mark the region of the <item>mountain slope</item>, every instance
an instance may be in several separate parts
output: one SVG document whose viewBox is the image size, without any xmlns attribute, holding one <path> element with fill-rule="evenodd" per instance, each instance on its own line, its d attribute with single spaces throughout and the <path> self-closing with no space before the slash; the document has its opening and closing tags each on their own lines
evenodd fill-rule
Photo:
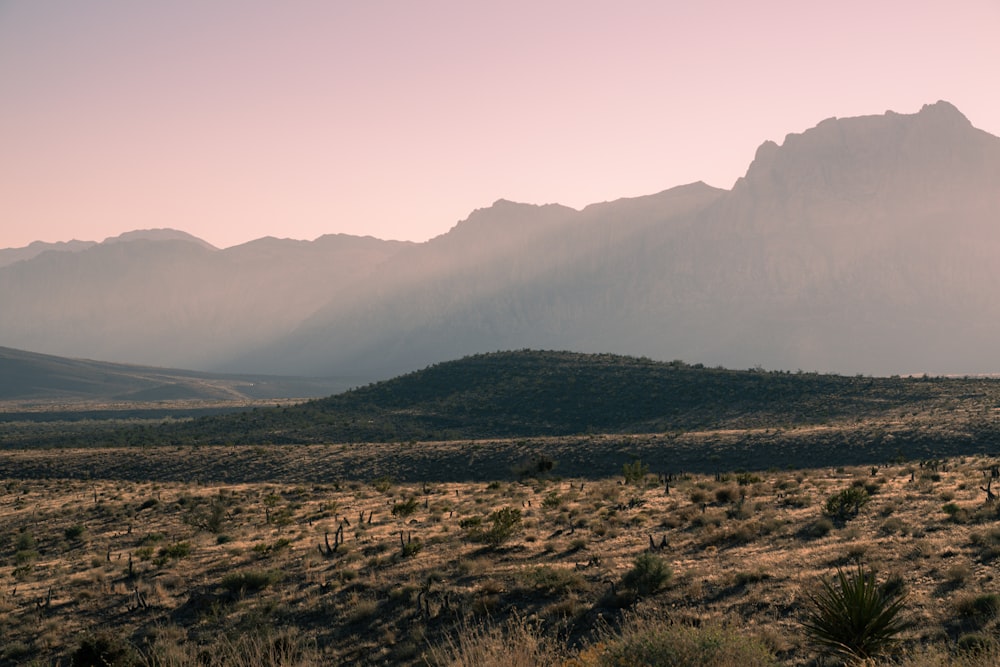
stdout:
<svg viewBox="0 0 1000 667">
<path fill-rule="evenodd" d="M 173 369 L 118 364 L 79 359 L 70 359 L 0 347 L 0 401 L 57 401 L 61 403 L 90 402 L 145 402 L 186 400 L 213 401 L 239 401 L 251 399 L 286 397 L 305 397 L 319 395 L 344 387 L 331 380 L 325 383 L 294 378 L 275 377 L 229 376 Z"/>
<path fill-rule="evenodd" d="M 297 372 L 320 363 L 329 368 L 377 371 L 376 377 L 407 371 L 450 356 L 501 348 L 546 347 L 699 360 L 735 367 L 799 368 L 883 374 L 915 372 L 970 373 L 1000 370 L 1000 358 L 990 340 L 1000 323 L 1000 275 L 993 266 L 1000 247 L 1000 139 L 973 128 L 954 106 L 941 101 L 916 113 L 827 120 L 799 135 L 762 145 L 744 177 L 729 192 L 694 184 L 649 197 L 596 205 L 579 212 L 501 203 L 475 214 L 443 237 L 409 250 L 408 261 L 379 277 L 378 290 L 354 302 L 334 301 L 285 339 L 241 360 L 272 371 L 284 363 Z M 509 232 L 504 246 L 490 253 L 497 233 Z M 436 266 L 430 277 L 406 266 Z"/>
<path fill-rule="evenodd" d="M 629 292 L 649 282 L 650 261 L 640 259 L 652 236 L 662 241 L 678 237 L 692 221 L 692 215 L 726 193 L 698 182 L 649 196 L 594 205 L 580 211 L 554 206 L 534 206 L 502 201 L 475 213 L 446 234 L 397 255 L 364 292 L 330 302 L 286 339 L 241 359 L 241 365 L 263 371 L 324 367 L 384 378 L 448 358 L 496 349 L 567 347 L 573 349 L 642 353 L 641 346 L 622 348 L 622 328 L 636 299 Z"/>
<path fill-rule="evenodd" d="M 338 236 L 307 242 L 267 239 L 220 251 L 188 239 L 126 238 L 70 253 L 52 252 L 0 268 L 0 312 L 17 314 L 0 319 L 0 341 L 7 345 L 53 353 L 162 365 L 276 374 L 345 375 L 367 380 L 390 377 L 446 359 L 498 349 L 551 348 L 689 360 L 736 368 L 761 367 L 873 374 L 916 373 L 990 373 L 1000 370 L 994 339 L 1000 324 L 1000 275 L 994 259 L 1000 254 L 1000 139 L 977 129 L 951 104 L 939 102 L 914 113 L 825 120 L 813 128 L 760 146 L 744 177 L 727 192 L 697 182 L 645 197 L 596 204 L 579 211 L 556 205 L 534 206 L 501 200 L 474 213 L 445 234 L 420 245 Z"/>
</svg>

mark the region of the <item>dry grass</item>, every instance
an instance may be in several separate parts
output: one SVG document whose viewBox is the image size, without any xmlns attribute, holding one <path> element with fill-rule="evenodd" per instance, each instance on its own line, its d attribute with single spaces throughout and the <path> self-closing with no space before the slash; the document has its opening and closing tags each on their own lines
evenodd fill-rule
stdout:
<svg viewBox="0 0 1000 667">
<path fill-rule="evenodd" d="M 633 611 L 662 623 L 734 629 L 767 645 L 779 664 L 809 664 L 817 658 L 800 629 L 807 591 L 839 567 L 860 560 L 877 571 L 879 582 L 897 575 L 907 593 L 906 617 L 912 624 L 902 638 L 912 664 L 992 664 L 998 635 L 996 561 L 1000 548 L 997 506 L 985 504 L 984 477 L 996 460 L 971 456 L 924 468 L 913 462 L 871 467 L 678 476 L 671 481 L 669 495 L 654 475 L 638 486 L 617 478 L 397 484 L 381 476 L 368 483 L 240 483 L 194 482 L 101 479 L 97 468 L 90 479 L 8 479 L 0 481 L 0 624 L 5 664 L 66 661 L 84 637 L 109 632 L 148 662 L 191 665 L 199 652 L 264 651 L 247 643 L 267 628 L 274 648 L 314 663 L 399 664 L 513 664 L 565 660 L 585 664 Z M 473 538 L 503 506 L 522 511 L 521 532 L 496 548 Z M 628 585 L 630 572 L 650 546 L 674 576 L 647 590 Z M 827 499 L 847 488 L 864 488 L 870 499 L 853 518 L 826 518 Z M 261 456 L 280 465 L 276 450 L 261 450 Z M 74 453 L 62 451 L 63 466 Z"/>
</svg>

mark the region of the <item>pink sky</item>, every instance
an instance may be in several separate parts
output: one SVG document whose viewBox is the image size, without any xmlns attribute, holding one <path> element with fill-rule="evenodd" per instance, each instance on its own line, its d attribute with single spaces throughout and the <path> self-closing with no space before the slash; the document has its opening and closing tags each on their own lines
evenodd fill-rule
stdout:
<svg viewBox="0 0 1000 667">
<path fill-rule="evenodd" d="M 474 210 L 499 198 L 574 206 L 649 193 L 697 180 L 728 189 L 743 174 L 760 142 L 805 130 L 827 117 L 915 111 L 941 98 L 954 103 L 976 126 L 1000 136 L 1000 1 L 980 0 L 952 3 L 900 1 L 618 2 L 559 1 L 445 2 L 256 1 L 0 0 L 0 247 L 20 247 L 34 240 L 98 240 L 138 228 L 174 227 L 224 247 L 267 235 L 308 239 L 339 232 L 418 241 L 443 233 Z"/>
</svg>

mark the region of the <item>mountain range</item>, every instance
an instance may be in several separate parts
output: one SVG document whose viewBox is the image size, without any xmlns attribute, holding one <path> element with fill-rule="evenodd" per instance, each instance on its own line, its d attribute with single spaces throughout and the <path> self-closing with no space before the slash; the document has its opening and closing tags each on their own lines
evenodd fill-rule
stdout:
<svg viewBox="0 0 1000 667">
<path fill-rule="evenodd" d="M 134 233 L 100 243 L 40 244 L 0 252 L 0 344 L 52 354 L 225 372 L 347 377 L 361 384 L 478 352 L 526 348 L 615 353 L 743 368 L 802 369 L 854 374 L 991 373 L 1000 370 L 994 335 L 1000 328 L 1000 251 L 1000 139 L 977 129 L 951 104 L 939 101 L 916 112 L 824 120 L 812 129 L 761 145 L 746 173 L 729 191 L 694 182 L 648 196 L 572 208 L 498 201 L 423 244 L 341 235 L 324 236 L 311 242 L 266 238 L 222 251 L 179 231 Z"/>
</svg>

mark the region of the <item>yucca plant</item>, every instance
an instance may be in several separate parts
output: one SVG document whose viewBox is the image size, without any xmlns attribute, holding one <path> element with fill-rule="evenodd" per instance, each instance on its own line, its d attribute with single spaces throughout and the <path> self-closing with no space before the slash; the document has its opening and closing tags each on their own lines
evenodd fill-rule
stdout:
<svg viewBox="0 0 1000 667">
<path fill-rule="evenodd" d="M 808 595 L 811 607 L 802 623 L 810 640 L 818 647 L 849 662 L 865 661 L 882 654 L 892 646 L 897 636 L 907 625 L 901 617 L 905 596 L 899 587 L 889 588 L 877 585 L 874 574 L 868 571 L 859 563 L 855 572 L 847 573 L 839 567 L 835 584 L 823 578 L 821 591 Z"/>
<path fill-rule="evenodd" d="M 845 522 L 857 516 L 861 508 L 867 504 L 870 498 L 868 493 L 864 488 L 851 486 L 829 497 L 825 506 L 826 513 L 838 521 Z"/>
</svg>

